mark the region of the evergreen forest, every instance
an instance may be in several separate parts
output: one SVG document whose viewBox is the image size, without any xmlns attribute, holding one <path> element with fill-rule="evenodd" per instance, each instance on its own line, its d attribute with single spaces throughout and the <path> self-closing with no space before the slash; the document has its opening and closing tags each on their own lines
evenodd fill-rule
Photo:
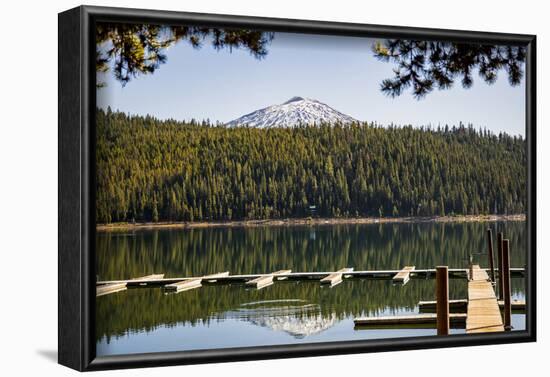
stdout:
<svg viewBox="0 0 550 377">
<path fill-rule="evenodd" d="M 317 217 L 428 216 L 525 213 L 526 203 L 526 144 L 524 138 L 503 133 L 497 134 L 463 125 L 432 128 L 386 127 L 369 123 L 304 125 L 292 128 L 267 128 L 229 127 L 204 121 L 159 120 L 151 116 L 130 115 L 120 112 L 98 109 L 96 116 L 96 223 L 180 221 L 215 221 Z"/>
</svg>

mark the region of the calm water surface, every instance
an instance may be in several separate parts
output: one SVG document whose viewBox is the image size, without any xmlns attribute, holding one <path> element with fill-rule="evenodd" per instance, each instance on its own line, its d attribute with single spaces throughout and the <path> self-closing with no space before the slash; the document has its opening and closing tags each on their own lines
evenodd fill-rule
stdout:
<svg viewBox="0 0 550 377">
<path fill-rule="evenodd" d="M 370 315 L 394 315 L 418 313 L 417 301 L 435 299 L 435 280 L 414 279 L 404 286 L 394 285 L 388 280 L 350 279 L 333 288 L 323 287 L 317 282 L 279 282 L 262 290 L 248 289 L 241 284 L 210 286 L 166 296 L 160 288 L 133 289 L 97 298 L 96 312 L 96 344 L 98 356 L 104 355 L 252 346 L 435 335 L 436 329 L 380 329 L 354 330 L 354 317 Z M 526 260 L 526 222 L 498 223 L 326 225 L 315 226 L 189 229 L 97 233 L 97 273 L 100 280 L 133 278 L 155 273 L 164 273 L 166 277 L 202 275 L 225 271 L 235 274 L 262 273 L 284 269 L 296 271 L 330 271 L 352 266 L 357 270 L 399 269 L 406 265 L 414 265 L 419 269 L 448 264 L 449 268 L 466 267 L 468 253 L 486 252 L 486 228 L 503 231 L 510 240 L 512 267 L 524 267 Z M 450 279 L 450 299 L 467 298 L 466 279 Z M 512 285 L 513 298 L 524 299 L 524 278 L 513 278 Z M 513 314 L 514 330 L 525 329 L 525 315 Z M 486 255 L 475 255 L 475 261 L 484 267 L 488 265 Z M 454 329 L 451 333 L 463 333 L 464 329 Z"/>
</svg>

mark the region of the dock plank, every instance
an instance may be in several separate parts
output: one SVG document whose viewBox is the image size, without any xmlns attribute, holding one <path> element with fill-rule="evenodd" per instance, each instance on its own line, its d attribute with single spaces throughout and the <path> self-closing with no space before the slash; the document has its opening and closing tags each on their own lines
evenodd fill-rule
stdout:
<svg viewBox="0 0 550 377">
<path fill-rule="evenodd" d="M 332 273 L 325 277 L 320 280 L 321 284 L 330 284 L 331 288 L 341 283 L 343 274 L 353 271 L 353 268 L 344 268 Z"/>
<path fill-rule="evenodd" d="M 167 292 L 174 293 L 178 293 L 186 291 L 193 289 L 200 288 L 202 285 L 202 278 L 198 277 L 200 278 L 191 279 L 183 281 L 165 285 L 163 289 Z"/>
<path fill-rule="evenodd" d="M 525 300 L 512 300 L 511 303 L 511 309 L 514 311 L 524 311 L 526 307 L 526 304 Z M 503 300 L 499 300 L 498 303 L 500 308 L 503 309 L 504 307 L 504 302 Z"/>
<path fill-rule="evenodd" d="M 230 276 L 228 271 L 224 271 L 226 272 L 222 272 L 208 275 L 202 277 L 202 280 L 211 283 L 213 283 L 218 281 L 218 278 L 222 278 Z"/>
<path fill-rule="evenodd" d="M 104 296 L 105 295 L 118 292 L 123 291 L 127 289 L 127 282 L 121 282 L 117 283 L 110 283 L 96 286 L 96 297 Z M 128 281 L 140 281 L 140 285 L 146 285 L 148 281 L 152 281 L 164 278 L 164 274 L 153 274 L 137 278 L 131 279 Z"/>
<path fill-rule="evenodd" d="M 149 275 L 133 279 L 130 280 L 133 281 L 140 281 L 139 284 L 140 285 L 146 285 L 151 281 L 153 281 L 164 278 L 164 274 L 152 274 L 150 275 Z"/>
<path fill-rule="evenodd" d="M 409 281 L 411 272 L 415 270 L 415 266 L 405 266 L 402 270 L 397 273 L 392 279 L 394 283 L 397 283 L 405 285 Z"/>
<path fill-rule="evenodd" d="M 468 298 L 466 328 L 466 333 L 479 333 L 504 331 L 504 328 L 498 302 L 493 287 L 486 270 L 480 268 L 478 264 L 472 267 L 472 276 L 468 283 Z"/>
<path fill-rule="evenodd" d="M 291 270 L 280 270 L 275 272 L 261 276 L 257 278 L 247 281 L 245 284 L 249 286 L 253 286 L 257 288 L 258 290 L 264 288 L 273 284 L 273 282 L 274 278 L 278 275 L 285 275 L 291 273 Z"/>
<path fill-rule="evenodd" d="M 467 309 L 468 299 L 458 299 L 456 300 L 449 300 L 449 308 L 450 312 L 465 312 Z M 418 301 L 419 312 L 435 312 L 437 303 L 436 301 Z"/>
<path fill-rule="evenodd" d="M 449 310 L 452 312 L 464 312 L 467 310 L 468 300 L 466 299 L 458 299 L 454 300 L 449 300 Z M 436 310 L 436 301 L 418 301 L 419 312 L 431 312 Z M 525 310 L 525 300 L 512 300 L 511 305 L 513 311 L 520 311 Z M 501 310 L 504 306 L 504 302 L 499 299 L 498 303 Z"/>
<path fill-rule="evenodd" d="M 210 282 L 214 282 L 221 277 L 225 277 L 229 276 L 229 272 L 225 271 L 227 272 L 222 272 L 203 276 L 172 283 L 164 286 L 164 291 L 171 293 L 178 293 L 186 291 L 193 289 L 200 288 L 202 285 L 203 280 Z"/>
<path fill-rule="evenodd" d="M 437 315 L 435 314 L 421 314 L 397 316 L 366 317 L 353 319 L 355 326 L 367 326 L 390 325 L 422 325 L 424 324 L 435 325 L 437 321 Z M 455 326 L 464 326 L 466 322 L 467 317 L 466 313 L 452 313 L 450 316 L 450 322 Z"/>
<path fill-rule="evenodd" d="M 123 291 L 127 289 L 127 284 L 125 283 L 111 283 L 113 284 L 109 284 L 101 285 L 96 287 L 96 297 L 104 296 L 105 295 L 118 292 Z"/>
</svg>

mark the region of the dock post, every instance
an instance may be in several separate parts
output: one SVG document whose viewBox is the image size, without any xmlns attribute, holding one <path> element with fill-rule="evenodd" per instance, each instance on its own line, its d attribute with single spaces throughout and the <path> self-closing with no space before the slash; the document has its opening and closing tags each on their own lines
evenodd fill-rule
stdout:
<svg viewBox="0 0 550 377">
<path fill-rule="evenodd" d="M 503 287 L 504 289 L 503 280 L 503 266 L 502 262 L 503 256 L 503 248 L 502 244 L 503 238 L 503 234 L 504 233 L 500 232 L 497 235 L 497 245 L 498 267 L 498 294 L 499 300 L 503 300 Z"/>
<path fill-rule="evenodd" d="M 503 242 L 503 283 L 504 287 L 503 291 L 504 299 L 504 328 L 506 331 L 510 331 L 512 327 L 511 324 L 511 292 L 510 269 L 510 261 L 509 244 L 509 240 L 506 238 Z"/>
<path fill-rule="evenodd" d="M 490 275 L 492 283 L 493 282 L 495 282 L 494 260 L 493 255 L 493 245 L 492 232 L 491 228 L 487 228 L 488 244 L 488 252 L 489 266 L 491 275 Z"/>
<path fill-rule="evenodd" d="M 448 266 L 436 266 L 436 311 L 437 321 L 437 335 L 448 335 L 450 326 L 449 315 L 448 281 Z"/>
</svg>

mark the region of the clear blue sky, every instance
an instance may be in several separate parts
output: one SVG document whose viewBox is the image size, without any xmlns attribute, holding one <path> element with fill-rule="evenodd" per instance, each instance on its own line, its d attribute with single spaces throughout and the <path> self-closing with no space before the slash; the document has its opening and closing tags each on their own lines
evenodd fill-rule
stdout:
<svg viewBox="0 0 550 377">
<path fill-rule="evenodd" d="M 150 114 L 159 118 L 172 118 L 180 120 L 196 119 L 226 122 L 263 107 L 284 102 L 294 96 L 314 98 L 358 119 L 385 125 L 392 123 L 413 126 L 446 124 L 471 123 L 477 128 L 484 127 L 497 133 L 503 131 L 515 135 L 525 135 L 525 79 L 520 86 L 512 87 L 508 84 L 506 72 L 500 71 L 496 84 L 488 85 L 475 74 L 472 89 L 463 89 L 458 81 L 451 90 L 435 90 L 423 99 L 417 101 L 408 91 L 396 98 L 387 97 L 379 89 L 381 80 L 392 77 L 393 64 L 378 61 L 373 55 L 371 48 L 374 39 L 299 34 L 277 33 L 268 48 L 268 55 L 262 60 L 255 59 L 248 51 L 235 49 L 231 52 L 227 49 L 216 51 L 207 42 L 201 49 L 194 49 L 186 42 L 181 42 L 167 50 L 167 62 L 151 75 L 143 75 L 131 80 L 124 88 L 109 75 L 99 77 L 108 86 L 98 90 L 98 106 L 135 114 Z"/>
</svg>

